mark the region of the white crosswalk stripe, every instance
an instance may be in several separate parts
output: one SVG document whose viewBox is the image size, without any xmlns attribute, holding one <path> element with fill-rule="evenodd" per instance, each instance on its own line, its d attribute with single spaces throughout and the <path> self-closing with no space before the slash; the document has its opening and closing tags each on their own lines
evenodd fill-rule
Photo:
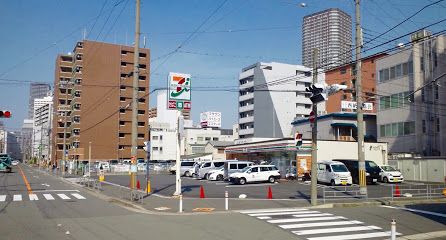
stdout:
<svg viewBox="0 0 446 240">
<path fill-rule="evenodd" d="M 13 201 L 22 201 L 22 195 L 13 195 Z"/>
<path fill-rule="evenodd" d="M 87 199 L 81 195 L 77 193 L 72 193 L 71 195 L 78 199 L 82 200 L 83 199 Z"/>
<path fill-rule="evenodd" d="M 292 208 L 285 209 L 263 209 L 240 211 L 240 213 L 265 221 L 272 224 L 277 224 L 277 226 L 294 234 L 309 240 L 342 240 L 365 239 L 388 239 L 390 236 L 390 232 L 383 231 L 381 227 L 366 224 L 363 222 L 354 220 L 350 220 L 345 217 L 333 215 L 332 213 L 325 213 L 311 209 L 312 210 Z M 401 235 L 399 232 L 397 235 Z"/>
<path fill-rule="evenodd" d="M 69 200 L 70 199 L 67 195 L 63 194 L 57 194 L 61 199 L 65 200 Z"/>
<path fill-rule="evenodd" d="M 78 193 L 71 193 L 71 197 L 67 194 L 60 193 L 54 194 L 58 197 L 56 197 L 49 193 L 31 193 L 29 194 L 25 194 L 25 197 L 22 196 L 22 194 L 6 195 L 0 195 L 0 202 L 14 201 L 15 202 L 28 201 L 32 201 L 49 200 L 47 201 L 56 200 L 67 200 L 74 199 L 74 198 L 78 200 L 84 200 L 87 198 L 82 195 Z"/>
<path fill-rule="evenodd" d="M 46 200 L 55 200 L 55 198 L 50 194 L 43 194 L 43 196 L 44 196 Z"/>
</svg>

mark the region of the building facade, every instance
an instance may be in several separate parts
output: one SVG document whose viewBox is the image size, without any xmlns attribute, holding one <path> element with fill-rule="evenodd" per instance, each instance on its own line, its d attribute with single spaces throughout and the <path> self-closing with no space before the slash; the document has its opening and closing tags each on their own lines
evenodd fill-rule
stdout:
<svg viewBox="0 0 446 240">
<path fill-rule="evenodd" d="M 206 153 L 205 147 L 207 143 L 211 141 L 216 142 L 233 142 L 236 138 L 233 129 L 214 129 L 210 128 L 188 127 L 190 128 L 185 128 L 184 133 L 184 147 L 181 155 L 189 155 L 202 153 Z"/>
<path fill-rule="evenodd" d="M 239 137 L 244 138 L 261 137 L 274 138 L 291 137 L 291 122 L 296 118 L 300 118 L 308 116 L 312 110 L 312 103 L 310 99 L 311 93 L 306 93 L 304 89 L 312 84 L 312 70 L 306 67 L 295 65 L 272 62 L 266 63 L 259 62 L 243 69 L 239 76 L 239 100 L 238 111 Z M 318 111 L 325 112 L 325 102 L 318 104 Z M 318 82 L 324 82 L 324 74 L 318 74 Z"/>
<path fill-rule="evenodd" d="M 446 55 L 445 51 L 446 45 L 446 37 L 443 35 L 432 37 L 428 31 L 422 31 L 413 35 L 411 44 L 388 56 L 377 60 L 377 72 L 378 78 L 377 93 L 379 97 L 379 110 L 377 116 L 377 122 L 379 131 L 378 139 L 389 143 L 389 152 L 394 155 L 407 154 L 418 156 L 433 156 L 446 155 L 446 118 L 444 113 L 446 102 L 446 92 L 439 87 L 446 85 Z"/>
<path fill-rule="evenodd" d="M 337 8 L 331 8 L 326 10 L 308 15 L 303 17 L 302 34 L 302 57 L 303 65 L 309 67 L 313 67 L 313 49 L 316 48 L 319 50 L 317 64 L 318 68 L 328 69 L 337 66 L 342 65 L 351 61 L 352 35 L 352 21 L 350 15 Z"/>
<path fill-rule="evenodd" d="M 32 140 L 34 123 L 32 119 L 24 119 L 21 132 L 20 144 L 22 152 L 23 157 L 22 158 L 23 160 L 27 160 L 31 159 L 32 155 L 32 145 L 33 141 Z"/>
<path fill-rule="evenodd" d="M 69 160 L 79 160 L 88 159 L 90 142 L 92 150 L 91 155 L 93 160 L 126 159 L 131 159 L 131 140 L 132 110 L 131 105 L 133 90 L 134 47 L 84 40 L 76 44 L 72 54 L 68 55 L 59 55 L 56 60 L 54 100 L 54 109 L 57 114 L 53 119 L 53 126 L 52 143 L 54 147 L 52 154 L 52 161 L 59 161 L 63 156 L 64 131 Z M 144 142 L 148 137 L 149 63 L 149 49 L 140 48 L 139 57 L 138 106 L 137 125 L 137 158 L 145 158 Z"/>
<path fill-rule="evenodd" d="M 346 85 L 348 89 L 337 92 L 329 96 L 326 105 L 326 109 L 327 113 L 344 112 L 356 112 L 356 109 L 352 109 L 352 105 L 356 106 L 356 87 L 355 64 L 347 64 L 325 71 L 325 80 L 328 85 L 337 84 Z M 377 113 L 376 96 L 376 60 L 386 55 L 387 54 L 377 54 L 361 59 L 362 68 L 361 77 L 362 77 L 363 101 L 372 104 L 372 110 L 364 109 L 365 113 Z"/>
<path fill-rule="evenodd" d="M 49 95 L 50 93 L 51 88 L 49 84 L 43 83 L 31 83 L 30 86 L 29 98 L 28 111 L 28 119 L 33 119 L 34 109 L 34 100 L 39 98 L 43 98 Z"/>
<path fill-rule="evenodd" d="M 53 114 L 53 97 L 46 97 L 42 99 L 35 99 L 34 110 L 34 116 L 33 123 L 34 121 L 33 130 L 33 142 L 32 155 L 42 161 L 49 162 L 51 153 L 50 149 L 51 145 L 51 125 Z"/>
</svg>

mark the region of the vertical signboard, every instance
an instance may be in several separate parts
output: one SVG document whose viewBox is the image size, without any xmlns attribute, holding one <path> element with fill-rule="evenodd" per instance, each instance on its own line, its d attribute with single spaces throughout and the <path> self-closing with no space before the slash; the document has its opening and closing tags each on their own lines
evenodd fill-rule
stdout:
<svg viewBox="0 0 446 240">
<path fill-rule="evenodd" d="M 173 109 L 180 110 L 184 109 L 189 110 L 191 109 L 191 77 L 189 74 L 175 73 L 169 73 L 168 80 L 168 92 L 167 103 L 168 109 Z"/>
<path fill-rule="evenodd" d="M 221 112 L 202 112 L 200 115 L 200 123 L 203 128 L 206 127 L 213 127 L 220 128 L 221 126 Z"/>
</svg>

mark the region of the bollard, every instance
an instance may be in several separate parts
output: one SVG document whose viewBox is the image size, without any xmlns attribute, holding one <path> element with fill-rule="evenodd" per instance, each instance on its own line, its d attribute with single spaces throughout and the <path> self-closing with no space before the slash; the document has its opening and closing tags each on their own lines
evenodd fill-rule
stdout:
<svg viewBox="0 0 446 240">
<path fill-rule="evenodd" d="M 391 226 L 391 240 L 396 240 L 396 224 L 395 219 L 392 219 Z"/>
<path fill-rule="evenodd" d="M 228 191 L 225 191 L 225 210 L 227 211 L 229 207 L 228 202 Z"/>
<path fill-rule="evenodd" d="M 183 211 L 183 198 L 181 193 L 179 196 L 179 213 L 182 213 Z"/>
</svg>

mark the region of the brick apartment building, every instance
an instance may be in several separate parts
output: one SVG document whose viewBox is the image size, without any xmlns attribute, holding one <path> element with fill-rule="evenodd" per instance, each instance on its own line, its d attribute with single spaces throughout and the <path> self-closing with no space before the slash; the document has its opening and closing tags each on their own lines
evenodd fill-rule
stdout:
<svg viewBox="0 0 446 240">
<path fill-rule="evenodd" d="M 77 43 L 72 54 L 58 56 L 56 62 L 54 89 L 54 111 L 56 115 L 53 119 L 52 144 L 52 161 L 58 161 L 63 158 L 63 148 L 65 115 L 67 120 L 66 137 L 66 146 L 69 160 L 88 160 L 89 154 L 89 146 L 91 141 L 91 160 L 127 159 L 131 158 L 132 93 L 134 53 L 133 47 L 85 40 Z M 149 75 L 149 49 L 140 49 L 139 62 L 138 123 L 138 145 L 137 158 L 145 158 L 144 142 L 148 137 Z"/>
<path fill-rule="evenodd" d="M 328 97 L 328 101 L 326 103 L 326 109 L 327 113 L 341 112 L 355 112 L 355 110 L 347 109 L 343 109 L 341 103 L 343 101 L 356 102 L 355 83 L 355 78 L 354 74 L 355 64 L 347 64 L 329 70 L 325 72 L 325 80 L 328 85 L 337 84 L 347 85 L 347 90 L 338 92 Z M 369 111 L 365 109 L 365 113 L 377 113 L 376 96 L 376 60 L 387 55 L 388 54 L 377 54 L 364 58 L 362 61 L 362 87 L 363 91 L 362 94 L 364 102 L 373 103 L 373 110 Z"/>
</svg>

